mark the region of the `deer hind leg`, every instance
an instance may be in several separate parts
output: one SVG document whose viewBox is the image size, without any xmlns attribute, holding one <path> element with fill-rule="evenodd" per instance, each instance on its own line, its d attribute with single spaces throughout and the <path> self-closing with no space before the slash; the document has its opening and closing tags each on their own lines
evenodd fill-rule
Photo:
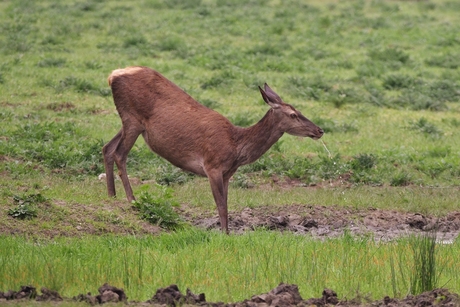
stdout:
<svg viewBox="0 0 460 307">
<path fill-rule="evenodd" d="M 106 177 L 107 187 L 109 197 L 115 197 L 116 193 L 114 181 L 114 153 L 117 148 L 122 136 L 122 130 L 120 130 L 114 138 L 108 143 L 103 147 L 102 151 L 104 159 L 104 164 L 106 173 Z"/>
<path fill-rule="evenodd" d="M 109 196 L 115 196 L 115 192 L 113 172 L 113 167 L 114 161 L 117 166 L 126 194 L 128 201 L 132 201 L 135 200 L 131 186 L 128 178 L 126 165 L 128 154 L 140 134 L 142 133 L 143 129 L 134 125 L 129 125 L 124 123 L 122 130 L 103 148 L 104 158 L 106 170 L 108 192 Z M 125 129 L 126 126 L 131 128 Z"/>
</svg>

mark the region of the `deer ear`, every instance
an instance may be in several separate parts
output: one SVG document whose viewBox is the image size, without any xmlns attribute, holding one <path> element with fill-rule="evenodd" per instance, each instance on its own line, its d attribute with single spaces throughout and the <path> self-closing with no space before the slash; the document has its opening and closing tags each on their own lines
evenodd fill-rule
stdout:
<svg viewBox="0 0 460 307">
<path fill-rule="evenodd" d="M 261 93 L 262 97 L 266 103 L 270 105 L 273 108 L 278 108 L 281 106 L 282 102 L 281 98 L 272 90 L 271 90 L 269 86 L 265 83 L 264 87 L 265 89 L 264 91 L 259 85 L 259 89 Z"/>
</svg>

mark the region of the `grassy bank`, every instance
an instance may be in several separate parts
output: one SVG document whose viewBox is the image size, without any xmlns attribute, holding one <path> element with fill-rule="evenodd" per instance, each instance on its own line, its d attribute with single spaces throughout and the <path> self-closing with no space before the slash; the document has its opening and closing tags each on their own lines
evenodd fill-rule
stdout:
<svg viewBox="0 0 460 307">
<path fill-rule="evenodd" d="M 460 289 L 460 281 L 457 273 L 460 268 L 457 261 L 458 241 L 452 245 L 437 245 L 432 253 L 420 247 L 420 239 L 410 238 L 391 243 L 379 244 L 368 238 L 357 239 L 347 235 L 341 238 L 319 241 L 290 234 L 281 234 L 274 232 L 258 231 L 238 236 L 226 236 L 216 232 L 185 230 L 171 234 L 164 234 L 157 237 L 122 237 L 108 236 L 79 239 L 63 238 L 50 241 L 32 241 L 14 237 L 1 237 L 0 244 L 2 252 L 0 271 L 0 289 L 16 289 L 25 283 L 56 289 L 61 295 L 69 297 L 88 292 L 94 292 L 105 282 L 124 289 L 130 300 L 146 300 L 155 294 L 156 289 L 175 283 L 184 291 L 188 286 L 194 293 L 205 292 L 208 301 L 235 302 L 272 289 L 281 282 L 298 284 L 302 297 L 318 297 L 325 287 L 333 289 L 343 298 L 351 299 L 357 296 L 379 299 L 386 295 L 401 297 L 417 291 L 413 285 L 421 266 L 417 261 L 417 253 L 434 260 L 432 276 L 435 286 L 444 286 L 457 293 Z"/>
</svg>

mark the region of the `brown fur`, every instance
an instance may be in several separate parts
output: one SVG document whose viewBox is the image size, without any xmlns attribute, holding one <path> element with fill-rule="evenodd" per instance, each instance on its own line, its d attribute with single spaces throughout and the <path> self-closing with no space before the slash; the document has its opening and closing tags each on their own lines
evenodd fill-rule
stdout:
<svg viewBox="0 0 460 307">
<path fill-rule="evenodd" d="M 122 121 L 122 129 L 103 149 L 109 197 L 115 195 L 113 171 L 116 163 L 129 201 L 135 200 L 126 172 L 126 162 L 128 153 L 141 133 L 150 149 L 176 166 L 193 173 L 208 177 L 219 214 L 222 230 L 228 232 L 228 219 L 227 204 L 228 182 L 239 166 L 253 162 L 269 149 L 285 132 L 299 136 L 306 136 L 317 139 L 323 135 L 323 131 L 290 105 L 283 102 L 280 97 L 265 84 L 265 89 L 260 88 L 263 99 L 272 107 L 261 120 L 251 128 L 236 127 L 220 114 L 200 104 L 173 83 L 154 70 L 144 67 L 130 67 L 113 71 L 108 80 L 112 90 L 115 105 Z"/>
</svg>

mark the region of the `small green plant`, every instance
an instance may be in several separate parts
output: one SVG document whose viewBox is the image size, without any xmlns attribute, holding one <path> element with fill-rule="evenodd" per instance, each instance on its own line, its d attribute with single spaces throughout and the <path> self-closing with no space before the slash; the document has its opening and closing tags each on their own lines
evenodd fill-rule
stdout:
<svg viewBox="0 0 460 307">
<path fill-rule="evenodd" d="M 81 78 L 77 78 L 73 76 L 68 76 L 56 83 L 53 80 L 47 79 L 40 80 L 38 83 L 44 87 L 49 87 L 53 88 L 56 92 L 60 93 L 64 92 L 68 90 L 73 90 L 78 93 L 87 93 L 104 96 L 108 96 L 111 93 L 109 89 L 105 87 L 100 88 L 92 82 Z"/>
<path fill-rule="evenodd" d="M 434 98 L 429 95 L 417 90 L 411 89 L 404 89 L 399 96 L 391 100 L 392 106 L 396 108 L 406 108 L 414 110 L 426 110 L 439 111 L 443 110 L 447 107 L 444 102 Z"/>
<path fill-rule="evenodd" d="M 374 169 L 377 163 L 377 157 L 372 154 L 359 154 L 350 161 L 350 165 L 352 170 L 351 181 L 356 183 L 373 184 L 381 184 L 380 180 L 374 176 Z"/>
<path fill-rule="evenodd" d="M 137 201 L 133 201 L 133 207 L 137 209 L 142 219 L 144 219 L 151 223 L 166 229 L 173 230 L 180 228 L 183 226 L 182 220 L 178 213 L 172 208 L 178 206 L 178 203 L 174 200 L 172 188 L 164 186 L 156 185 L 155 192 L 152 194 L 145 190 L 149 188 L 146 186 Z"/>
<path fill-rule="evenodd" d="M 408 173 L 404 171 L 400 171 L 400 172 L 393 176 L 390 181 L 390 185 L 393 186 L 406 186 L 410 184 L 412 179 L 412 177 Z"/>
<path fill-rule="evenodd" d="M 187 182 L 192 179 L 194 175 L 186 172 L 176 167 L 169 163 L 163 163 L 158 167 L 155 178 L 158 184 L 167 186 L 173 184 L 183 184 Z"/>
<path fill-rule="evenodd" d="M 460 100 L 460 96 L 459 85 L 454 81 L 445 79 L 443 80 L 438 80 L 431 83 L 426 87 L 421 86 L 420 90 L 425 92 L 425 94 L 442 103 L 445 102 L 457 102 Z"/>
<path fill-rule="evenodd" d="M 377 162 L 377 158 L 372 154 L 360 154 L 356 156 L 355 156 L 351 162 L 351 166 L 353 170 L 364 170 L 373 168 L 376 164 Z"/>
<path fill-rule="evenodd" d="M 325 100 L 329 102 L 332 102 L 335 107 L 338 108 L 342 107 L 344 104 L 351 103 L 359 103 L 363 101 L 362 95 L 359 94 L 355 89 L 350 87 L 351 88 L 340 88 L 332 90 L 326 95 L 325 96 Z"/>
<path fill-rule="evenodd" d="M 148 43 L 147 39 L 143 36 L 139 35 L 135 36 L 130 36 L 124 39 L 123 46 L 124 48 L 135 47 L 141 47 L 148 44 Z"/>
<path fill-rule="evenodd" d="M 94 60 L 90 60 L 92 61 L 86 61 L 85 63 L 85 67 L 89 69 L 95 70 L 103 68 L 102 67 L 102 63 L 101 65 L 98 61 Z"/>
<path fill-rule="evenodd" d="M 355 70 L 356 70 L 357 75 L 362 79 L 366 79 L 368 77 L 378 77 L 382 75 L 386 71 L 386 67 L 383 63 L 378 61 L 367 60 L 357 66 Z"/>
<path fill-rule="evenodd" d="M 374 105 L 381 107 L 384 107 L 389 106 L 388 102 L 388 98 L 385 93 L 385 91 L 378 87 L 370 84 L 367 84 L 365 88 L 367 92 L 366 99 L 367 102 Z"/>
<path fill-rule="evenodd" d="M 37 63 L 37 66 L 40 67 L 61 67 L 65 65 L 66 61 L 66 59 L 64 58 L 45 58 Z"/>
<path fill-rule="evenodd" d="M 325 80 L 320 74 L 316 76 L 308 79 L 302 76 L 289 76 L 286 81 L 286 88 L 294 95 L 301 98 L 308 98 L 319 101 L 324 94 L 324 93 L 330 91 L 332 87 L 329 81 Z"/>
<path fill-rule="evenodd" d="M 370 51 L 368 55 L 373 60 L 381 61 L 386 62 L 399 62 L 403 64 L 407 63 L 410 59 L 409 55 L 405 53 L 405 52 L 398 48 L 386 48 L 384 49 L 375 49 Z"/>
<path fill-rule="evenodd" d="M 219 87 L 220 85 L 225 83 L 226 82 L 224 78 L 222 76 L 216 75 L 218 76 L 214 76 L 202 83 L 201 88 L 203 89 L 207 89 Z"/>
<path fill-rule="evenodd" d="M 268 176 L 275 173 L 278 174 L 282 173 L 286 169 L 286 165 L 290 165 L 289 161 L 283 158 L 283 155 L 272 148 L 266 153 L 258 159 L 253 163 L 240 167 L 239 171 L 243 173 L 258 172 L 264 172 Z"/>
<path fill-rule="evenodd" d="M 158 45 L 157 46 L 160 51 L 168 51 L 173 52 L 173 54 L 180 58 L 185 58 L 187 55 L 188 50 L 187 45 L 181 37 L 175 36 L 167 36 L 167 37 L 159 41 Z"/>
<path fill-rule="evenodd" d="M 334 179 L 340 176 L 349 172 L 350 170 L 350 166 L 342 160 L 339 154 L 337 154 L 330 158 L 326 156 L 321 156 L 321 161 L 315 165 L 316 169 L 316 173 L 318 177 L 326 180 Z"/>
<path fill-rule="evenodd" d="M 246 174 L 238 172 L 233 176 L 233 180 L 231 181 L 231 185 L 234 187 L 238 188 L 247 189 L 254 187 L 254 185 L 251 181 L 249 176 Z"/>
<path fill-rule="evenodd" d="M 382 84 L 385 89 L 393 90 L 394 89 L 408 88 L 415 84 L 416 81 L 410 76 L 402 74 L 390 74 L 386 76 L 385 76 Z"/>
<path fill-rule="evenodd" d="M 286 171 L 286 175 L 290 178 L 295 179 L 309 179 L 309 174 L 310 176 L 314 168 L 310 159 L 304 158 L 296 158 Z"/>
<path fill-rule="evenodd" d="M 215 88 L 222 87 L 231 83 L 234 78 L 235 80 L 235 75 L 230 71 L 227 70 L 223 72 L 215 75 L 211 77 L 202 83 L 201 86 L 202 89 L 211 89 Z"/>
<path fill-rule="evenodd" d="M 18 205 L 13 208 L 8 210 L 8 214 L 14 218 L 21 219 L 21 220 L 26 219 L 31 219 L 37 216 L 37 204 L 42 203 L 47 201 L 47 199 L 39 193 L 35 194 L 20 196 L 16 196 L 18 195 L 13 196 L 13 201 Z"/>
<path fill-rule="evenodd" d="M 417 121 L 410 122 L 408 129 L 416 131 L 425 134 L 423 135 L 431 136 L 437 138 L 441 136 L 442 136 L 442 131 L 435 125 L 429 122 L 425 117 L 422 117 Z"/>
<path fill-rule="evenodd" d="M 433 179 L 438 177 L 442 173 L 447 170 L 454 168 L 450 164 L 445 162 L 441 159 L 440 161 L 437 161 L 433 163 L 429 163 L 421 162 L 416 168 L 422 172 L 429 176 Z"/>
<path fill-rule="evenodd" d="M 435 158 L 445 158 L 449 156 L 452 152 L 452 150 L 450 146 L 438 146 L 440 147 L 436 147 L 428 151 L 427 152 L 427 156 Z"/>
<path fill-rule="evenodd" d="M 457 69 L 460 65 L 460 55 L 458 54 L 447 53 L 442 55 L 436 56 L 426 60 L 426 64 L 430 66 L 443 67 L 441 68 Z"/>
<path fill-rule="evenodd" d="M 442 121 L 444 123 L 448 124 L 448 125 L 456 128 L 460 127 L 460 120 L 455 118 L 443 118 Z"/>
<path fill-rule="evenodd" d="M 255 46 L 246 52 L 251 55 L 264 55 L 279 56 L 283 54 L 283 49 L 280 45 L 269 43 L 263 43 Z"/>
</svg>

